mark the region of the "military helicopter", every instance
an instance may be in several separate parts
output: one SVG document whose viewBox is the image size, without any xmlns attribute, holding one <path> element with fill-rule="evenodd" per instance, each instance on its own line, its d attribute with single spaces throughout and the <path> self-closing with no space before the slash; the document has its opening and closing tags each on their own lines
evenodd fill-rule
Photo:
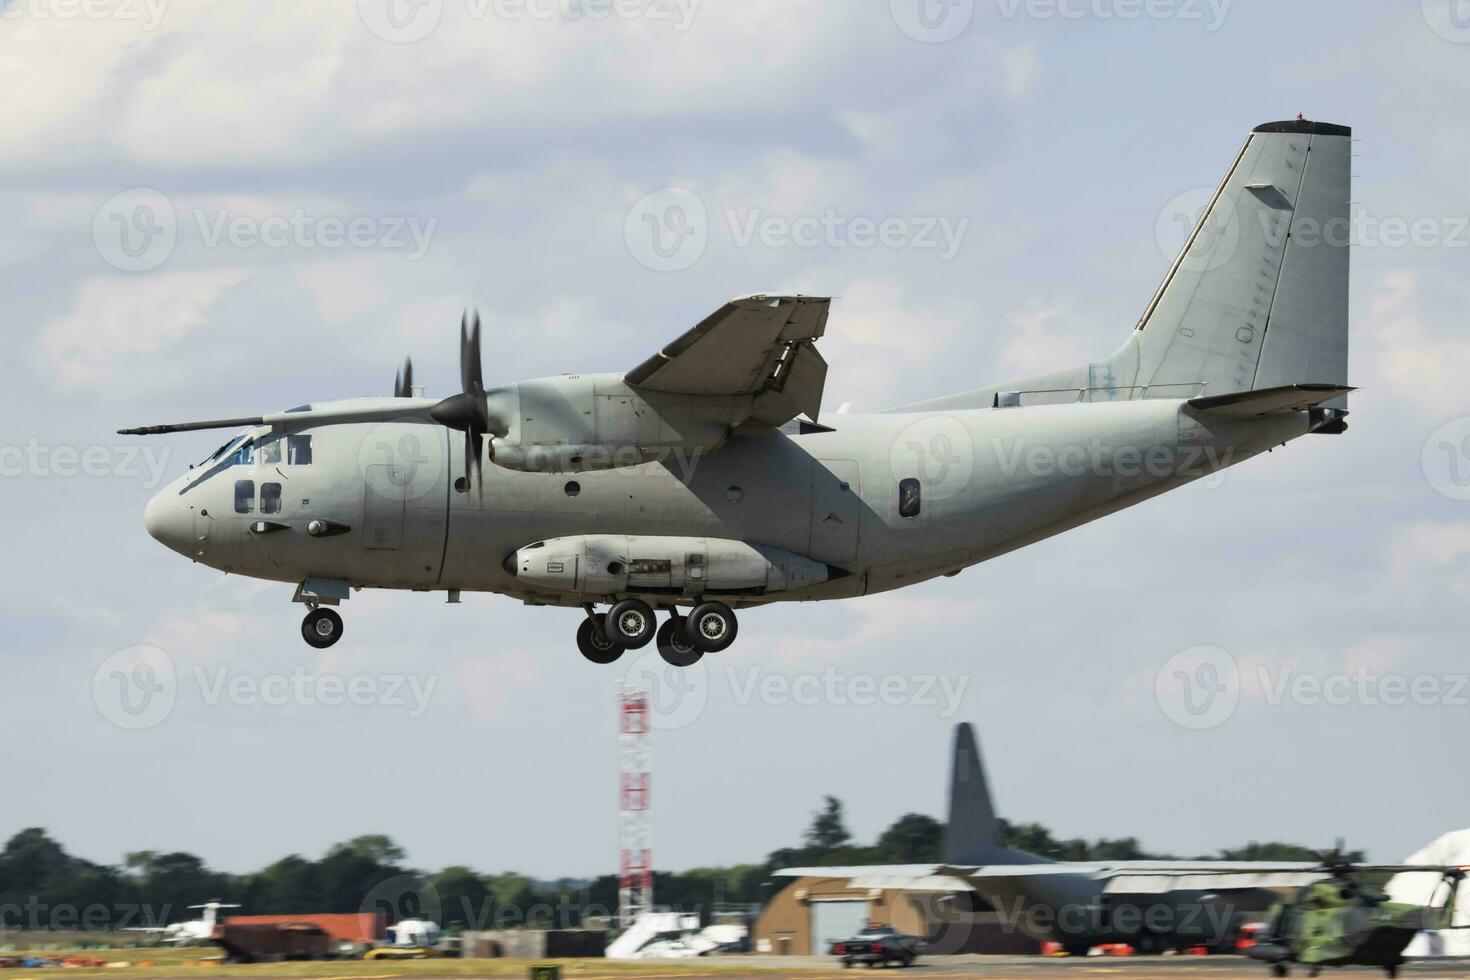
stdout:
<svg viewBox="0 0 1470 980">
<path fill-rule="evenodd" d="M 1246 950 L 1247 956 L 1269 963 L 1272 976 L 1288 977 L 1292 963 L 1304 966 L 1308 976 L 1319 976 L 1322 967 L 1381 967 L 1390 978 L 1397 977 L 1408 943 L 1422 930 L 1451 928 L 1458 886 L 1470 869 L 1463 866 L 1405 865 L 1357 865 L 1345 859 L 1340 844 L 1322 856 L 1326 877 L 1300 887 L 1291 900 L 1274 905 L 1257 943 Z M 1423 906 L 1389 901 L 1377 886 L 1363 880 L 1362 876 L 1420 873 L 1438 873 L 1447 892 L 1444 904 L 1436 909 L 1431 902 Z"/>
<path fill-rule="evenodd" d="M 411 359 L 399 372 L 393 396 L 312 402 L 274 414 L 123 429 L 127 435 L 244 428 L 148 502 L 143 522 L 154 538 L 192 560 L 231 573 L 295 584 L 305 642 L 322 649 L 339 641 L 344 623 L 334 608 L 361 588 L 504 594 L 534 606 L 582 607 L 576 642 L 585 658 L 600 664 L 654 641 L 667 662 L 684 667 L 732 645 L 738 629 L 735 609 L 768 603 L 856 597 L 947 575 L 1155 496 L 1308 434 L 1337 434 L 1346 430 L 1348 247 L 1331 236 L 1290 236 L 1299 221 L 1330 228 L 1348 220 L 1350 129 L 1297 119 L 1253 129 L 1124 346 L 1100 361 L 866 414 L 818 419 L 828 365 L 815 348 L 828 323 L 829 298 L 762 293 L 733 299 L 627 372 L 567 375 L 485 387 L 479 316 L 465 313 L 460 330 L 460 391 L 435 400 L 414 385 Z"/>
</svg>

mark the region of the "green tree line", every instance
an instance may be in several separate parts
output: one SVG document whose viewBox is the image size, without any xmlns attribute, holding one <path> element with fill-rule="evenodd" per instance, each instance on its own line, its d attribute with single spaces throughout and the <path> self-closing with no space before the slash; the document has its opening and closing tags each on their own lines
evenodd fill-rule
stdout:
<svg viewBox="0 0 1470 980">
<path fill-rule="evenodd" d="M 428 914 L 449 928 L 540 926 L 573 927 L 617 910 L 617 876 L 543 881 L 512 871 L 491 874 L 458 865 L 427 873 L 407 865 L 405 852 L 385 835 L 365 835 L 334 845 L 316 860 L 293 853 L 255 872 L 236 874 L 211 870 L 200 857 L 184 852 L 130 852 L 119 865 L 102 865 L 72 855 L 40 828 L 25 828 L 11 837 L 0 852 L 0 931 L 24 929 L 106 929 L 161 925 L 198 917 L 186 907 L 214 899 L 241 904 L 241 913 L 280 914 L 384 912 L 389 919 Z M 940 862 L 945 825 L 917 812 L 901 815 L 868 846 L 853 842 L 840 799 L 828 795 L 812 816 L 798 846 L 775 850 L 761 863 L 655 873 L 654 895 L 660 906 L 704 913 L 720 905 L 761 905 L 786 883 L 771 874 L 782 867 L 866 864 L 923 864 Z M 1056 860 L 1170 859 L 1172 855 L 1147 852 L 1136 839 L 1058 839 L 1042 824 L 1000 822 L 1007 844 Z M 1226 860 L 1315 861 L 1313 850 L 1288 843 L 1253 843 L 1210 856 Z M 1361 862 L 1361 851 L 1346 856 Z"/>
</svg>

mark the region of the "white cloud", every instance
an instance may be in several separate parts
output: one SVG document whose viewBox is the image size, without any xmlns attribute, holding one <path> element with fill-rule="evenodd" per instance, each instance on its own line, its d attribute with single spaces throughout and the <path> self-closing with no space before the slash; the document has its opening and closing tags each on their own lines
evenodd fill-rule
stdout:
<svg viewBox="0 0 1470 980">
<path fill-rule="evenodd" d="M 238 268 L 153 274 L 145 276 L 98 276 L 85 279 L 76 290 L 71 310 L 43 324 L 33 349 L 35 367 L 52 385 L 67 388 L 156 384 L 160 367 L 167 360 L 154 357 L 206 322 L 208 311 L 220 296 L 246 279 L 249 273 Z M 150 371 L 146 380 L 137 373 L 134 356 L 149 355 Z"/>
<path fill-rule="evenodd" d="M 1362 371 L 1369 375 L 1363 385 L 1383 386 L 1391 393 L 1429 413 L 1444 418 L 1465 414 L 1464 371 L 1470 360 L 1470 339 L 1462 335 L 1436 336 L 1421 309 L 1421 278 L 1415 271 L 1401 268 L 1384 273 L 1369 299 L 1367 314 L 1358 326 L 1357 336 L 1367 349 L 1364 355 L 1354 355 L 1355 372 Z"/>
</svg>

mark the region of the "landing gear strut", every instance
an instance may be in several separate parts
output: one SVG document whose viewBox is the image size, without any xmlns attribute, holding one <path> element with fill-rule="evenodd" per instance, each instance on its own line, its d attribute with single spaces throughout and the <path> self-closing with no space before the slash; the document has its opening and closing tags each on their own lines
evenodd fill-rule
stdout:
<svg viewBox="0 0 1470 980">
<path fill-rule="evenodd" d="M 309 610 L 302 623 L 302 635 L 306 642 L 314 648 L 323 649 L 330 647 L 340 639 L 343 629 L 343 622 L 339 614 L 333 609 L 320 607 Z"/>
</svg>

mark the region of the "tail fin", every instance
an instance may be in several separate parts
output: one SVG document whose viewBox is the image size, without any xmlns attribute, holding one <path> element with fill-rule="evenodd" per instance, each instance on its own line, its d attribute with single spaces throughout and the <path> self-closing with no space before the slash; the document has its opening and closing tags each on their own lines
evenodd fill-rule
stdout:
<svg viewBox="0 0 1470 980">
<path fill-rule="evenodd" d="M 1347 317 L 1349 264 L 1350 130 L 1343 126 L 1299 120 L 1264 124 L 1251 133 L 1141 319 L 1128 345 L 1112 358 L 1137 379 L 1132 383 L 1149 387 L 1200 384 L 1200 390 L 1178 394 L 1207 396 L 1300 383 L 1345 385 L 1347 381 Z"/>
<path fill-rule="evenodd" d="M 993 805 L 974 732 L 971 724 L 963 723 L 956 727 L 953 741 L 949 812 L 943 851 L 943 863 L 954 865 L 1018 864 L 1042 863 L 1043 859 L 1005 846 Z"/>
<path fill-rule="evenodd" d="M 1348 323 L 1350 128 L 1334 124 L 1299 120 L 1262 124 L 1251 132 L 1124 346 L 1106 360 L 892 409 L 896 411 L 939 410 L 1158 397 L 1195 398 L 1292 385 L 1347 385 Z M 1341 395 L 1325 406 L 1343 408 Z"/>
</svg>

